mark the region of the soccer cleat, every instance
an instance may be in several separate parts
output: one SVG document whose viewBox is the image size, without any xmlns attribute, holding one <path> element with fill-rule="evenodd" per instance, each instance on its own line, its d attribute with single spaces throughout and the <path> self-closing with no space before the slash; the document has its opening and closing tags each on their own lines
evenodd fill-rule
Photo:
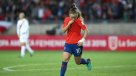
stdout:
<svg viewBox="0 0 136 76">
<path fill-rule="evenodd" d="M 30 53 L 30 57 L 34 56 L 33 55 L 33 53 Z"/>
<path fill-rule="evenodd" d="M 32 57 L 34 52 L 33 51 L 30 53 L 30 57 Z"/>
<path fill-rule="evenodd" d="M 87 59 L 87 64 L 86 65 L 88 70 L 91 70 L 92 68 L 92 64 L 90 59 Z"/>
</svg>

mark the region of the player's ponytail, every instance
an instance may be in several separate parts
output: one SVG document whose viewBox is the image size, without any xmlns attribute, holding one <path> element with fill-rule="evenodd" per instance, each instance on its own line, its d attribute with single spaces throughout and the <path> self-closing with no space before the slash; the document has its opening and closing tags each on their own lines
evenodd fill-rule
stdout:
<svg viewBox="0 0 136 76">
<path fill-rule="evenodd" d="M 70 8 L 70 12 L 76 12 L 78 8 L 76 7 L 75 3 L 73 3 Z"/>
</svg>

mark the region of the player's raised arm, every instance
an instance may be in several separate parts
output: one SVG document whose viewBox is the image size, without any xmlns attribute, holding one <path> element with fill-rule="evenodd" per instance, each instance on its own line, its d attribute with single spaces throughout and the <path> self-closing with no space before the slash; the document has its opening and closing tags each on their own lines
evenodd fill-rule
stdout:
<svg viewBox="0 0 136 76">
<path fill-rule="evenodd" d="M 72 5 L 69 11 L 69 17 L 65 18 L 64 23 L 62 28 L 62 32 L 64 32 L 65 33 L 68 29 L 74 22 L 78 17 L 78 15 L 77 11 L 74 11 L 78 9 L 77 8 L 75 5 Z"/>
<path fill-rule="evenodd" d="M 76 19 L 72 18 L 74 19 L 71 19 L 68 23 L 66 19 L 64 20 L 64 24 L 62 28 L 62 32 L 64 32 L 65 33 L 74 21 Z"/>
</svg>

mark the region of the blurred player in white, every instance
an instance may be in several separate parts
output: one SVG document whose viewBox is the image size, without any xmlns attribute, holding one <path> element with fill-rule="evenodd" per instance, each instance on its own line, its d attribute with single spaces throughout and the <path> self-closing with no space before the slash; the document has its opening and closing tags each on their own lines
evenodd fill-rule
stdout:
<svg viewBox="0 0 136 76">
<path fill-rule="evenodd" d="M 30 54 L 31 57 L 33 54 L 33 50 L 30 48 L 28 40 L 29 36 L 29 23 L 27 19 L 26 20 L 25 15 L 22 11 L 19 15 L 19 19 L 17 23 L 17 34 L 20 42 L 21 48 L 21 57 L 24 57 L 25 56 L 25 52 L 27 49 Z"/>
</svg>

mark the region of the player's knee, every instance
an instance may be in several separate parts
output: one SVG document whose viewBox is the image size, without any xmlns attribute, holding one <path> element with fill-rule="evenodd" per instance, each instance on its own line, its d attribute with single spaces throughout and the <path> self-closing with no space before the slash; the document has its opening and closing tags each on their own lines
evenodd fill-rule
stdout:
<svg viewBox="0 0 136 76">
<path fill-rule="evenodd" d="M 77 63 L 75 64 L 80 65 L 80 62 L 78 61 L 75 62 Z"/>
<path fill-rule="evenodd" d="M 25 42 L 21 42 L 20 44 L 21 46 L 25 46 L 27 44 Z"/>
<path fill-rule="evenodd" d="M 67 58 L 63 59 L 64 62 L 68 62 L 69 60 L 69 58 Z"/>
</svg>

